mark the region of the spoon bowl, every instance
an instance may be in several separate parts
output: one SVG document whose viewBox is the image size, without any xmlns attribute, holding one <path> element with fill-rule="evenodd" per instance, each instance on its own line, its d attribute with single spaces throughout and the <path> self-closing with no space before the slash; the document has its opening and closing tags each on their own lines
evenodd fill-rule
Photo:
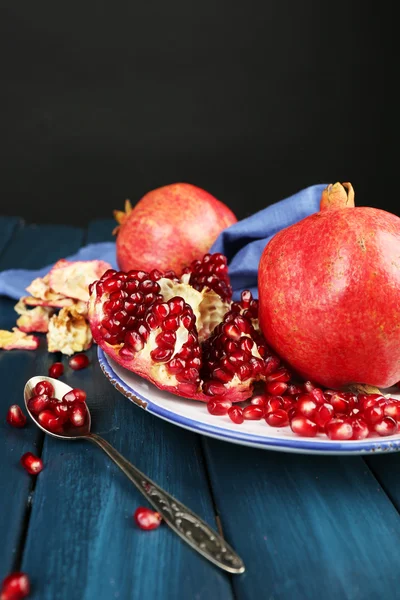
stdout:
<svg viewBox="0 0 400 600">
<path fill-rule="evenodd" d="M 89 409 L 86 403 L 85 404 L 87 416 L 84 425 L 79 427 L 65 425 L 62 433 L 55 433 L 46 429 L 41 425 L 36 416 L 30 410 L 28 404 L 29 400 L 35 395 L 34 389 L 37 383 L 44 381 L 50 382 L 54 388 L 54 397 L 60 400 L 65 394 L 73 389 L 72 387 L 57 379 L 46 376 L 34 376 L 28 380 L 24 388 L 24 400 L 26 411 L 38 427 L 47 434 L 60 439 L 64 439 L 75 440 L 83 437 L 87 437 L 90 433 L 91 427 L 91 417 Z"/>
</svg>

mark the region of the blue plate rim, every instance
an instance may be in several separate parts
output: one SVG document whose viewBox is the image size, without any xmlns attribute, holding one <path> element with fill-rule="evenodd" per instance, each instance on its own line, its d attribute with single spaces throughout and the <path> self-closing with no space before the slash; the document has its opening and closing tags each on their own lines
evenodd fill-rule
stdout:
<svg viewBox="0 0 400 600">
<path fill-rule="evenodd" d="M 131 400 L 132 393 L 143 403 L 140 407 L 167 421 L 195 432 L 213 437 L 218 439 L 267 449 L 296 452 L 304 452 L 325 454 L 383 453 L 394 452 L 400 450 L 400 441 L 384 441 L 379 439 L 373 440 L 372 439 L 349 443 L 337 442 L 327 445 L 317 439 L 313 440 L 306 440 L 302 438 L 279 439 L 245 433 L 238 428 L 237 432 L 208 424 L 206 425 L 187 417 L 179 415 L 156 404 L 128 385 L 117 375 L 108 361 L 106 353 L 98 346 L 97 354 L 101 371 L 115 388 Z"/>
</svg>

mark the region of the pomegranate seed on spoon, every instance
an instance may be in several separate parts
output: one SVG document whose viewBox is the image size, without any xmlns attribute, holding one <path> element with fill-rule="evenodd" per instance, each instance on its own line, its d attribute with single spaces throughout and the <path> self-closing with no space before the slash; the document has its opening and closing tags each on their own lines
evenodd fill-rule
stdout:
<svg viewBox="0 0 400 600">
<path fill-rule="evenodd" d="M 43 395 L 37 395 L 32 397 L 28 402 L 28 407 L 31 412 L 35 415 L 37 415 L 48 407 L 50 403 L 50 398 L 46 395 L 41 394 Z"/>
<path fill-rule="evenodd" d="M 134 519 L 136 523 L 141 529 L 146 530 L 151 530 L 155 529 L 159 527 L 162 521 L 161 515 L 157 512 L 150 509 L 146 507 L 138 507 L 134 514 Z"/>
<path fill-rule="evenodd" d="M 33 475 L 37 475 L 42 471 L 43 467 L 43 461 L 32 453 L 28 452 L 21 456 L 20 460 L 21 464 L 28 473 Z"/>
<path fill-rule="evenodd" d="M 80 370 L 87 367 L 89 364 L 89 359 L 87 355 L 83 354 L 80 353 L 73 356 L 69 359 L 69 366 L 74 370 Z"/>
<path fill-rule="evenodd" d="M 0 600 L 21 600 L 29 595 L 30 591 L 30 582 L 28 577 L 25 573 L 21 572 L 14 572 L 9 575 L 3 580 L 2 585 L 0 592 Z"/>
<path fill-rule="evenodd" d="M 54 388 L 51 382 L 47 381 L 48 380 L 44 380 L 37 383 L 34 389 L 36 395 L 44 395 L 49 397 L 53 397 L 54 395 Z"/>
<path fill-rule="evenodd" d="M 57 379 L 64 373 L 64 367 L 62 363 L 60 362 L 54 362 L 49 368 L 48 372 L 49 376 L 54 378 Z"/>
<path fill-rule="evenodd" d="M 27 419 L 21 409 L 18 405 L 13 405 L 9 407 L 6 418 L 8 424 L 16 428 L 21 428 L 25 426 Z"/>
</svg>

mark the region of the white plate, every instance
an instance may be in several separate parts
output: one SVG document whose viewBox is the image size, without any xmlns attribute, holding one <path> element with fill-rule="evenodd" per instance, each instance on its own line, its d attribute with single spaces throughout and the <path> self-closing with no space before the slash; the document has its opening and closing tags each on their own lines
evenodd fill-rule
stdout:
<svg viewBox="0 0 400 600">
<path fill-rule="evenodd" d="M 236 425 L 226 416 L 214 416 L 209 414 L 204 403 L 185 399 L 160 390 L 149 382 L 122 367 L 103 352 L 99 346 L 98 356 L 101 369 L 114 387 L 134 403 L 160 418 L 192 431 L 222 440 L 253 447 L 289 452 L 320 454 L 358 454 L 392 452 L 400 450 L 400 433 L 386 438 L 375 436 L 359 441 L 333 441 L 322 435 L 312 438 L 304 438 L 295 435 L 289 427 L 275 428 L 269 426 L 263 421 L 246 421 L 240 425 Z M 400 395 L 390 394 L 399 399 Z"/>
</svg>

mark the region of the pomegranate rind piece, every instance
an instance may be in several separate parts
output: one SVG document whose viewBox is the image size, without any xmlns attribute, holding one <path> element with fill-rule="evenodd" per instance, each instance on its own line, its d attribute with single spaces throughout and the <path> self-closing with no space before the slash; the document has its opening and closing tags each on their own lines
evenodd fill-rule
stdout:
<svg viewBox="0 0 400 600">
<path fill-rule="evenodd" d="M 61 308 L 70 306 L 74 304 L 74 300 L 73 299 L 61 297 L 56 299 L 52 299 L 46 300 L 38 298 L 31 296 L 27 296 L 20 298 L 26 305 L 35 307 L 36 306 L 48 307 L 55 308 Z"/>
<path fill-rule="evenodd" d="M 38 306 L 32 309 L 28 309 L 24 302 L 21 300 L 15 305 L 14 309 L 20 316 L 16 322 L 17 327 L 22 331 L 26 333 L 31 333 L 35 332 L 40 333 L 47 333 L 49 320 L 54 312 L 53 308 Z"/>
<path fill-rule="evenodd" d="M 88 349 L 92 343 L 92 334 L 86 316 L 86 306 L 79 304 L 69 307 L 65 307 L 57 314 L 52 316 L 49 322 L 47 337 L 48 349 L 49 352 L 60 352 L 69 356 L 76 352 L 80 352 Z"/>
<path fill-rule="evenodd" d="M 62 294 L 55 293 L 50 287 L 49 282 L 49 273 L 42 278 L 35 278 L 25 290 L 32 296 L 23 297 L 21 300 L 26 304 L 32 306 L 48 306 L 56 308 L 61 308 L 69 305 L 73 303 L 73 300 Z"/>
<path fill-rule="evenodd" d="M 33 335 L 29 335 L 15 327 L 10 331 L 0 330 L 0 349 L 9 350 L 17 349 L 26 350 L 36 350 L 39 345 L 39 338 Z"/>
<path fill-rule="evenodd" d="M 70 262 L 63 259 L 55 264 L 48 274 L 49 285 L 52 291 L 60 295 L 82 301 L 87 302 L 89 298 L 89 285 L 101 277 L 107 270 L 111 269 L 111 265 L 107 262 L 98 260 L 86 261 L 76 261 Z"/>
</svg>

